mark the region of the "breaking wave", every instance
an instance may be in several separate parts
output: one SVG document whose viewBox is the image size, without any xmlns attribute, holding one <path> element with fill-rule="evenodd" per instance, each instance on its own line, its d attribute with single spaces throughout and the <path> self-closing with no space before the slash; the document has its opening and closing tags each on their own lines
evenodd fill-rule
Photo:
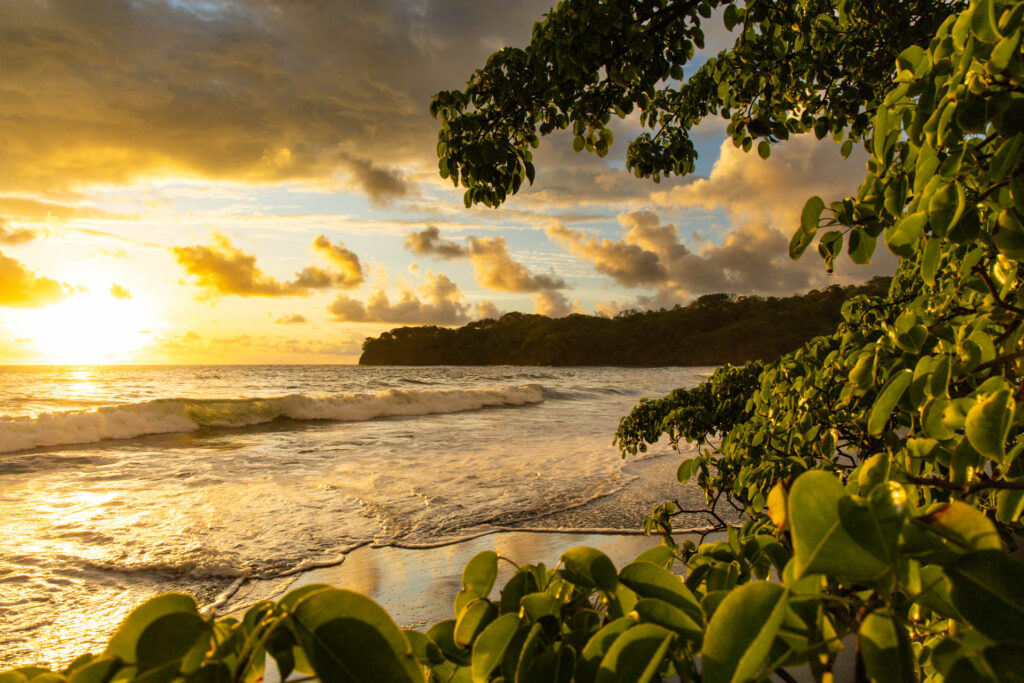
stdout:
<svg viewBox="0 0 1024 683">
<path fill-rule="evenodd" d="M 160 399 L 137 403 L 106 406 L 95 409 L 44 413 L 33 416 L 0 416 L 0 452 L 11 452 L 41 447 L 91 443 L 107 439 L 123 439 L 155 434 L 193 431 L 206 427 L 242 427 L 266 423 L 279 419 L 301 420 L 362 421 L 385 417 L 453 413 L 490 407 L 515 406 L 543 402 L 545 389 L 539 384 L 478 389 L 443 390 L 391 389 L 374 394 L 356 393 L 327 396 L 310 396 L 299 394 L 268 398 L 216 399 Z"/>
</svg>

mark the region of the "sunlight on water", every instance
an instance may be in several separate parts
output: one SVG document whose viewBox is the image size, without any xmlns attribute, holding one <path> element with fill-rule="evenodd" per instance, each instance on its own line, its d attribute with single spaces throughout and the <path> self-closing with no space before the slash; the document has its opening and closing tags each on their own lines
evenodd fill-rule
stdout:
<svg viewBox="0 0 1024 683">
<path fill-rule="evenodd" d="M 609 442 L 619 419 L 641 397 L 656 397 L 681 384 L 694 384 L 702 374 L 689 369 L 649 369 L 258 367 L 0 368 L 0 449 L 0 522 L 0 665 L 64 661 L 68 653 L 98 644 L 135 603 L 164 590 L 182 590 L 207 603 L 239 576 L 266 577 L 332 560 L 363 541 L 431 542 L 459 536 L 480 525 L 510 523 L 581 503 L 624 486 L 623 462 Z"/>
</svg>

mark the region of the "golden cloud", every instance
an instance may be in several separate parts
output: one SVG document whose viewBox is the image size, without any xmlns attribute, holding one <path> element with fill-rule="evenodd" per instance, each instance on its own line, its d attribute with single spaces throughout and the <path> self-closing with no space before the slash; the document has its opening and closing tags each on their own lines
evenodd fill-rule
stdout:
<svg viewBox="0 0 1024 683">
<path fill-rule="evenodd" d="M 111 285 L 110 294 L 115 298 L 121 300 L 133 298 L 130 292 L 127 288 L 115 283 Z"/>
<path fill-rule="evenodd" d="M 482 238 L 469 237 L 469 246 L 465 247 L 453 241 L 441 239 L 440 232 L 436 226 L 429 226 L 422 231 L 410 233 L 405 240 L 405 247 L 417 254 L 438 256 L 449 260 L 469 258 L 473 266 L 477 282 L 482 286 L 498 291 L 515 292 L 533 292 L 566 288 L 566 282 L 554 275 L 535 275 L 526 267 L 512 258 L 504 237 Z"/>
<path fill-rule="evenodd" d="M 399 0 L 365 3 L 253 2 L 124 2 L 83 4 L 78 0 L 49 0 L 45 2 L 0 3 L 0 63 L 4 64 L 0 123 L 6 140 L 0 187 L 47 194 L 68 193 L 92 183 L 128 183 L 146 177 L 187 176 L 255 182 L 347 177 L 375 201 L 385 202 L 406 192 L 406 180 L 391 168 L 406 165 L 433 166 L 434 123 L 424 109 L 435 91 L 460 84 L 468 65 L 480 63 L 496 46 L 520 42 L 535 18 L 549 6 L 542 0 L 484 6 L 468 0 L 410 5 Z"/>
<path fill-rule="evenodd" d="M 263 272 L 257 265 L 255 256 L 234 247 L 224 235 L 215 234 L 213 246 L 198 245 L 171 248 L 178 262 L 196 280 L 196 284 L 204 290 L 204 296 L 225 295 L 273 297 L 306 296 L 312 291 L 337 287 L 350 289 L 362 283 L 362 271 L 358 257 L 341 244 L 334 245 L 323 235 L 317 237 L 313 244 L 314 250 L 328 259 L 340 271 L 330 271 L 314 266 L 303 268 L 291 281 L 281 282 Z"/>
<path fill-rule="evenodd" d="M 553 318 L 564 317 L 572 313 L 586 314 L 579 300 L 575 300 L 570 303 L 562 293 L 557 291 L 542 291 L 533 296 L 534 314 L 544 315 Z"/>
<path fill-rule="evenodd" d="M 464 324 L 470 320 L 469 305 L 464 302 L 459 287 L 443 274 L 435 275 L 427 270 L 425 283 L 415 292 L 408 289 L 403 291 L 398 301 L 392 303 L 382 289 L 375 290 L 365 304 L 342 294 L 327 308 L 334 320 L 342 322 L 372 322 L 377 323 L 439 325 L 451 326 Z"/>
<path fill-rule="evenodd" d="M 18 261 L 0 253 L 0 306 L 15 308 L 39 308 L 59 302 L 72 294 L 74 290 L 67 285 L 45 276 L 38 276 L 26 268 Z"/>
</svg>

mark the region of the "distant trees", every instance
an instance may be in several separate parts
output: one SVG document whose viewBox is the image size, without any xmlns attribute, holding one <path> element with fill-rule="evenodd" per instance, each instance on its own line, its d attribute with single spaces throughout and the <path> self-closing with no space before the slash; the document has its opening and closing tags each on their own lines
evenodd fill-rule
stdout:
<svg viewBox="0 0 1024 683">
<path fill-rule="evenodd" d="M 365 340 L 360 365 L 564 365 L 679 366 L 711 365 L 777 358 L 817 335 L 829 333 L 841 319 L 840 308 L 845 300 L 860 294 L 882 295 L 888 287 L 889 278 L 876 278 L 866 285 L 815 290 L 803 295 L 784 298 L 749 296 L 733 298 L 724 293 L 701 296 L 688 305 L 654 311 L 625 311 L 612 318 L 576 314 L 557 319 L 515 312 L 507 314 L 496 320 L 477 321 L 456 329 L 433 327 L 402 327 Z"/>
</svg>

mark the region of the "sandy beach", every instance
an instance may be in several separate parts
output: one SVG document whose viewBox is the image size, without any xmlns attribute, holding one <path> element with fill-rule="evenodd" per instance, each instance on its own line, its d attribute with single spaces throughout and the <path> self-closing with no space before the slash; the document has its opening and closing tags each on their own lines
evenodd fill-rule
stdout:
<svg viewBox="0 0 1024 683">
<path fill-rule="evenodd" d="M 516 563 L 543 562 L 553 567 L 564 551 L 579 544 L 599 548 L 620 568 L 644 550 L 660 544 L 660 536 L 644 536 L 640 530 L 645 517 L 655 505 L 674 499 L 693 509 L 703 507 L 703 496 L 694 484 L 679 484 L 674 476 L 681 456 L 671 454 L 631 461 L 625 471 L 636 478 L 619 491 L 581 506 L 493 530 L 480 531 L 480 535 L 458 542 L 416 547 L 366 545 L 349 552 L 340 564 L 305 571 L 287 580 L 245 582 L 219 612 L 225 614 L 242 611 L 246 606 L 263 599 L 273 599 L 304 584 L 323 583 L 360 591 L 382 604 L 402 627 L 422 628 L 452 616 L 452 603 L 461 586 L 461 571 L 468 560 L 479 551 L 492 550 Z M 707 523 L 700 515 L 680 515 L 678 529 L 702 527 Z M 497 587 L 510 577 L 515 567 L 502 561 Z"/>
</svg>

